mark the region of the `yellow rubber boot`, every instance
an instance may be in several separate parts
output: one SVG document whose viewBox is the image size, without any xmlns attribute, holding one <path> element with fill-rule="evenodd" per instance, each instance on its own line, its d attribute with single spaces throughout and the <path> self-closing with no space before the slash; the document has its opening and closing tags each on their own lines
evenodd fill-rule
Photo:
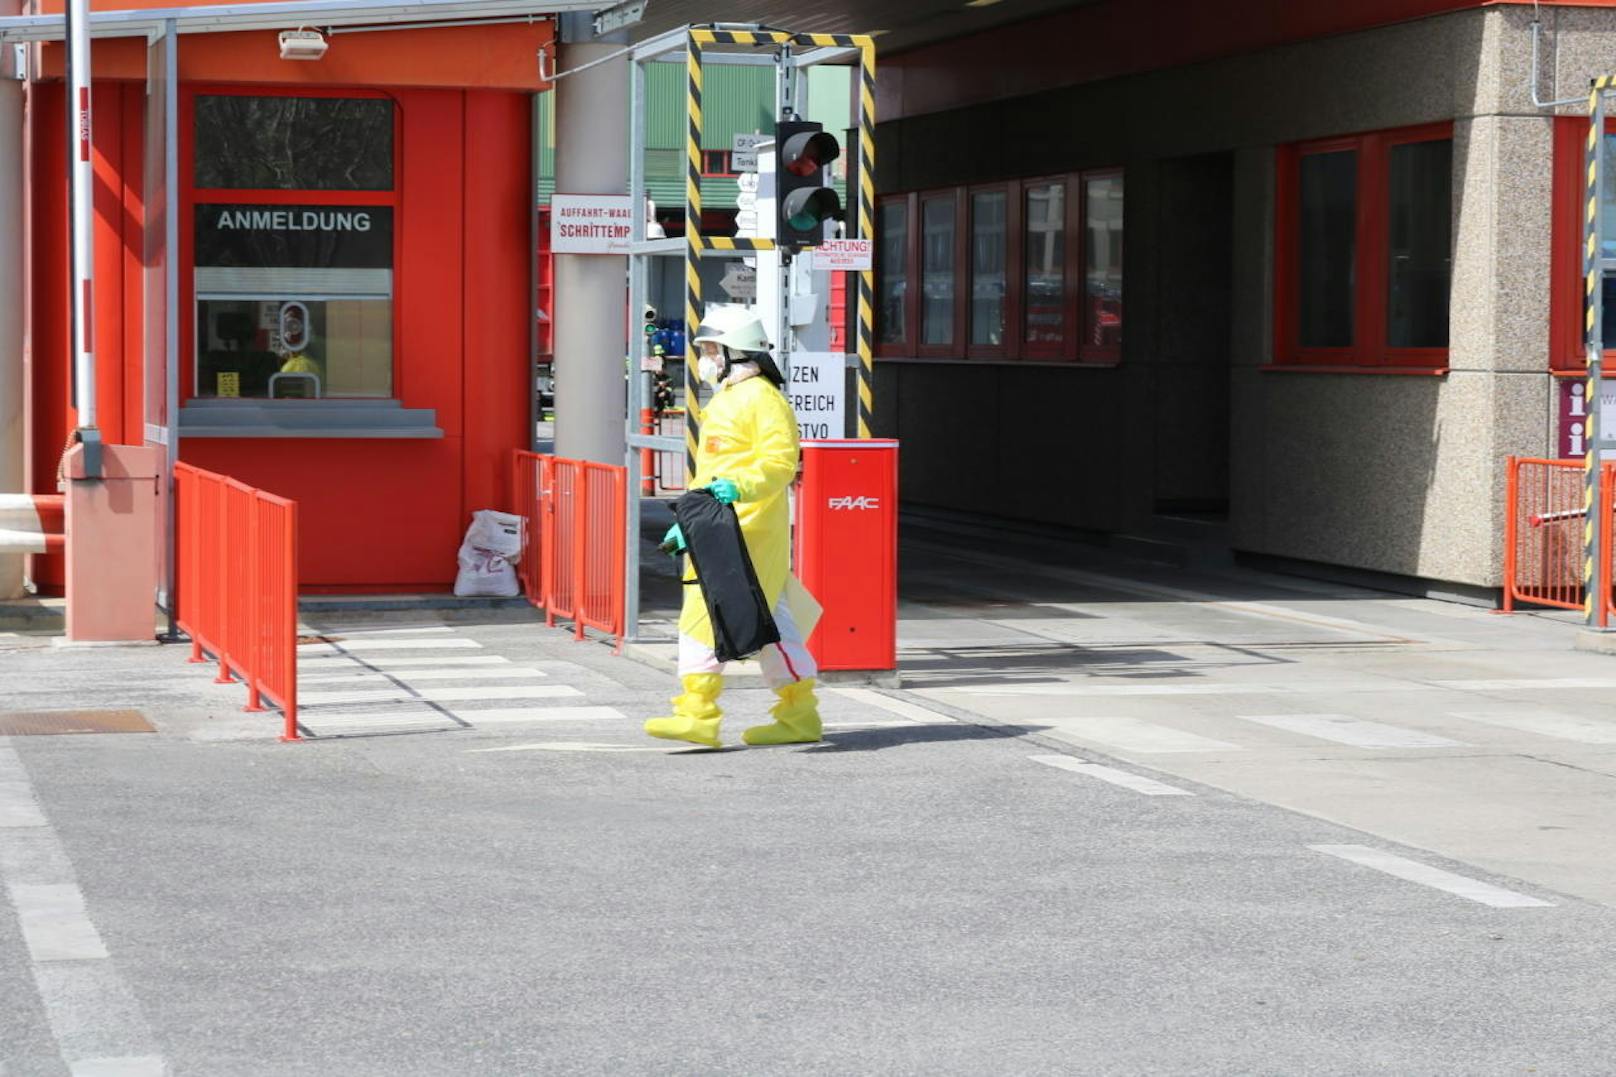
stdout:
<svg viewBox="0 0 1616 1077">
<path fill-rule="evenodd" d="M 683 741 L 713 748 L 720 747 L 719 730 L 722 713 L 716 702 L 723 688 L 722 674 L 687 674 L 682 679 L 684 692 L 672 699 L 674 713 L 670 716 L 650 719 L 643 724 L 646 734 L 662 739 Z"/>
<path fill-rule="evenodd" d="M 756 746 L 819 742 L 822 737 L 822 725 L 814 692 L 815 680 L 806 679 L 776 690 L 779 700 L 770 711 L 775 720 L 771 724 L 753 727 L 744 731 L 743 739 L 746 744 Z"/>
</svg>

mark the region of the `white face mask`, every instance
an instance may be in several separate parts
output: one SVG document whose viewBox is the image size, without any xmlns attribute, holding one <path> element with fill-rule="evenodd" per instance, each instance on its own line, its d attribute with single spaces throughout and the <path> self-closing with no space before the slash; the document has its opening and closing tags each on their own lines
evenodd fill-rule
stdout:
<svg viewBox="0 0 1616 1077">
<path fill-rule="evenodd" d="M 698 376 L 700 380 L 716 387 L 721 373 L 721 365 L 718 359 L 704 355 L 698 359 Z"/>
</svg>

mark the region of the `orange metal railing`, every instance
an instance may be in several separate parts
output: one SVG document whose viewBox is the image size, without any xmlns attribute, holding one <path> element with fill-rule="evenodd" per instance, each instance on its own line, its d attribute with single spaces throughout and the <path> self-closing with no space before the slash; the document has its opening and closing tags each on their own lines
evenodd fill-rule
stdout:
<svg viewBox="0 0 1616 1077">
<path fill-rule="evenodd" d="M 297 740 L 297 504 L 224 476 L 180 463 L 175 466 L 177 533 L 177 624 L 192 640 L 191 662 L 203 662 L 210 653 L 219 663 L 218 683 L 239 679 L 248 689 L 247 711 L 262 711 L 264 698 L 279 706 L 284 716 L 283 740 Z"/>
<path fill-rule="evenodd" d="M 582 640 L 588 627 L 612 636 L 620 652 L 624 634 L 625 547 L 627 468 L 517 450 L 514 457 L 512 511 L 524 519 L 524 543 L 518 571 L 528 601 L 546 612 L 546 623 L 553 626 L 560 619 L 573 621 L 575 638 Z"/>
<path fill-rule="evenodd" d="M 1587 597 L 1584 585 L 1585 540 L 1584 461 L 1576 459 L 1556 460 L 1509 457 L 1508 461 L 1503 610 L 1510 613 L 1520 603 L 1582 611 Z M 1612 494 L 1616 489 L 1616 464 L 1604 463 L 1600 473 L 1602 514 L 1600 548 L 1606 552 L 1596 572 L 1596 612 L 1601 626 L 1607 624 L 1616 598 L 1612 593 Z"/>
</svg>

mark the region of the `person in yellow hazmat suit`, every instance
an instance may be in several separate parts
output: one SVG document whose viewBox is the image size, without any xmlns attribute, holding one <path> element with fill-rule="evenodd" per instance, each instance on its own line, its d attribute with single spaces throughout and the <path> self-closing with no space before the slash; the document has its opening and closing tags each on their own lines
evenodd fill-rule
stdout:
<svg viewBox="0 0 1616 1077">
<path fill-rule="evenodd" d="M 744 307 L 709 305 L 694 340 L 700 377 L 716 390 L 702 415 L 693 488 L 708 488 L 719 501 L 733 503 L 758 582 L 771 608 L 782 641 L 764 648 L 758 659 L 767 682 L 779 698 L 771 710 L 773 722 L 744 730 L 743 741 L 751 746 L 820 741 L 822 730 L 814 689 L 818 668 L 804 641 L 805 632 L 792 608 L 793 591 L 807 595 L 790 576 L 790 518 L 788 491 L 799 466 L 799 442 L 796 418 L 784 393 L 782 375 L 768 352 L 769 342 L 760 318 Z M 646 721 L 647 734 L 718 748 L 724 665 L 715 656 L 713 631 L 702 594 L 687 563 L 679 635 L 678 669 L 683 691 L 673 699 L 673 715 Z M 684 545 L 677 523 L 664 539 L 664 546 L 679 551 Z"/>
</svg>

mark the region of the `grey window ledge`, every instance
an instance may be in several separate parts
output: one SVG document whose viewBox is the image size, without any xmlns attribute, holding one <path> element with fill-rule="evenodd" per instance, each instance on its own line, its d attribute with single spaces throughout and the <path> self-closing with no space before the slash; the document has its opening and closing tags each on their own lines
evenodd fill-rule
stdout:
<svg viewBox="0 0 1616 1077">
<path fill-rule="evenodd" d="M 405 409 L 398 400 L 256 400 L 203 398 L 190 401 L 179 412 L 178 434 L 183 438 L 328 438 L 441 439 L 445 435 L 436 423 L 435 409 Z"/>
</svg>

